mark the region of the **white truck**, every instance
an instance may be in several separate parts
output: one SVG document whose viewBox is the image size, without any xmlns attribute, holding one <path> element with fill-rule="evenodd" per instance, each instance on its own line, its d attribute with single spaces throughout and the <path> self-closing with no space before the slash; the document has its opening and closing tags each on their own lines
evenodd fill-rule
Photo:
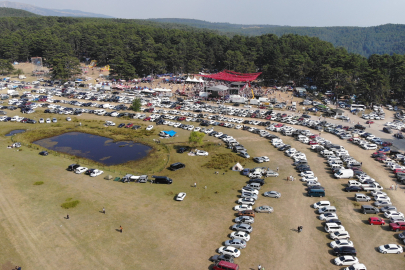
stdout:
<svg viewBox="0 0 405 270">
<path fill-rule="evenodd" d="M 250 99 L 249 102 L 250 105 L 259 105 L 262 103 L 257 99 Z"/>
<path fill-rule="evenodd" d="M 334 175 L 336 178 L 341 179 L 345 178 L 350 179 L 348 178 L 353 178 L 354 173 L 353 170 L 349 169 L 342 169 L 340 170 L 336 173 Z"/>
<path fill-rule="evenodd" d="M 373 182 L 375 183 L 367 184 L 362 184 L 363 189 L 366 191 L 379 191 L 383 190 L 383 188 L 379 183 Z"/>
<path fill-rule="evenodd" d="M 244 97 L 239 96 L 241 95 L 231 95 L 230 97 L 230 101 L 233 103 L 244 103 L 248 100 Z"/>
</svg>

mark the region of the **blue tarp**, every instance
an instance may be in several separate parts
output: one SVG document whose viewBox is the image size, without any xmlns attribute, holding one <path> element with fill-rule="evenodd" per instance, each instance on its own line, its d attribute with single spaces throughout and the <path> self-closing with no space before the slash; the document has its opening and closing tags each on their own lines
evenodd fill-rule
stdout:
<svg viewBox="0 0 405 270">
<path fill-rule="evenodd" d="M 169 130 L 171 131 L 162 131 L 167 134 L 171 137 L 172 137 L 177 133 L 173 130 Z"/>
</svg>

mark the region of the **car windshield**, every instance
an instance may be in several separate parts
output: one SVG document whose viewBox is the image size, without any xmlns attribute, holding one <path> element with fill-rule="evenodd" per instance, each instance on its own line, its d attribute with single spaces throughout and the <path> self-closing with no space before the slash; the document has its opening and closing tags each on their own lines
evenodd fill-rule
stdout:
<svg viewBox="0 0 405 270">
<path fill-rule="evenodd" d="M 389 249 L 391 247 L 388 245 L 384 245 L 384 248 Z"/>
</svg>

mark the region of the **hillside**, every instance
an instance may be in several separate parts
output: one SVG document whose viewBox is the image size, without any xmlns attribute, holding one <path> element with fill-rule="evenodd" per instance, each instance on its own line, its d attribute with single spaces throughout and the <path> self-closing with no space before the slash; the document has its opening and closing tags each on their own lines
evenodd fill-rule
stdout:
<svg viewBox="0 0 405 270">
<path fill-rule="evenodd" d="M 405 54 L 405 46 L 402 45 L 405 41 L 405 25 L 393 24 L 388 24 L 379 26 L 367 27 L 299 27 L 268 25 L 247 25 L 223 23 L 214 23 L 205 21 L 188 19 L 178 19 L 164 18 L 162 19 L 148 19 L 154 22 L 180 24 L 186 25 L 198 28 L 203 28 L 215 30 L 228 36 L 236 34 L 250 36 L 259 36 L 265 34 L 273 34 L 280 36 L 287 34 L 295 34 L 313 37 L 317 37 L 322 40 L 330 42 L 336 47 L 342 47 L 346 49 L 350 52 L 359 54 L 367 57 L 373 54 Z"/>
<path fill-rule="evenodd" d="M 23 10 L 19 9 L 9 8 L 0 7 L 0 17 L 38 17 L 39 15 Z"/>
<path fill-rule="evenodd" d="M 38 15 L 47 16 L 73 17 L 88 17 L 109 18 L 113 18 L 110 16 L 105 15 L 87 12 L 82 12 L 84 11 L 66 9 L 62 10 L 56 9 L 51 9 L 43 8 L 23 3 L 14 2 L 6 1 L 1 1 L 0 3 L 0 7 L 4 7 L 18 9 L 27 11 Z"/>
</svg>

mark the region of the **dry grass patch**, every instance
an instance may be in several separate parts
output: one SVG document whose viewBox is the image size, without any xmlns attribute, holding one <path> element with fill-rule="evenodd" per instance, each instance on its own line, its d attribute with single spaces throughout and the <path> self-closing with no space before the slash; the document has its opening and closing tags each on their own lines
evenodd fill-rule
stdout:
<svg viewBox="0 0 405 270">
<path fill-rule="evenodd" d="M 203 167 L 214 169 L 229 169 L 231 165 L 232 167 L 236 162 L 242 163 L 245 159 L 236 155 L 237 154 L 229 153 L 225 153 L 221 154 L 217 154 L 213 156 L 212 156 L 211 160 L 203 165 Z"/>
</svg>

